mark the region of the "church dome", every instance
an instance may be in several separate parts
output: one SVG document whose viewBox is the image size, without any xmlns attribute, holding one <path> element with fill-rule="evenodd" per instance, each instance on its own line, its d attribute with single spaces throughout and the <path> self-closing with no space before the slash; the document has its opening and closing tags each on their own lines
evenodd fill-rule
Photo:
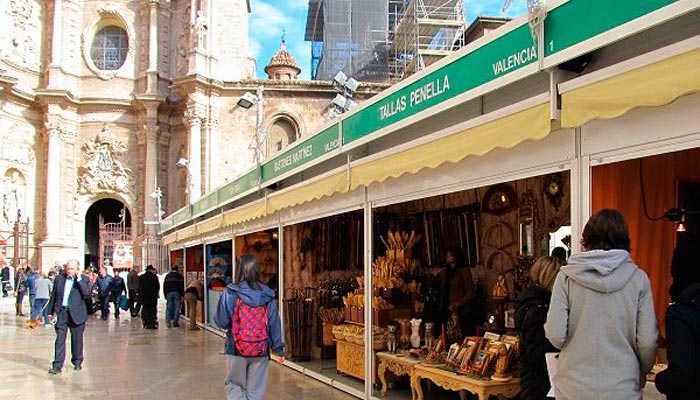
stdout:
<svg viewBox="0 0 700 400">
<path fill-rule="evenodd" d="M 275 80 L 295 80 L 301 71 L 295 59 L 286 49 L 286 44 L 283 39 L 279 52 L 275 53 L 268 64 L 263 70 L 268 74 L 268 79 Z"/>
</svg>

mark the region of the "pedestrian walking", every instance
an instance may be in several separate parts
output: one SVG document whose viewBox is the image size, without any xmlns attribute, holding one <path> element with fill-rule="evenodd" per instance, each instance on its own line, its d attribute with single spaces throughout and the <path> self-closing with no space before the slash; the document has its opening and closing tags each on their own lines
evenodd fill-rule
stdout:
<svg viewBox="0 0 700 400">
<path fill-rule="evenodd" d="M 126 286 L 123 278 L 116 273 L 112 279 L 111 285 L 109 290 L 110 294 L 110 299 L 114 306 L 115 319 L 118 319 L 120 316 L 120 301 L 122 296 L 126 295 Z"/>
<path fill-rule="evenodd" d="M 42 272 L 40 272 L 34 284 L 35 286 L 35 297 L 34 306 L 31 310 L 30 317 L 30 321 L 37 321 L 36 326 L 43 320 L 43 325 L 50 325 L 48 314 L 48 304 L 53 286 L 53 282 Z"/>
<path fill-rule="evenodd" d="M 31 267 L 27 266 L 25 270 L 26 277 L 27 281 L 27 291 L 29 298 L 30 312 L 31 316 L 31 311 L 34 307 L 34 302 L 36 293 L 35 282 L 39 277 L 37 273 Z"/>
<path fill-rule="evenodd" d="M 90 298 L 91 292 L 88 276 L 78 276 L 79 264 L 78 260 L 72 259 L 66 265 L 64 274 L 57 276 L 48 306 L 50 311 L 49 318 L 55 321 L 56 338 L 55 345 L 55 354 L 51 369 L 47 372 L 53 375 L 61 373 L 65 359 L 67 333 L 70 329 L 71 341 L 71 361 L 77 371 L 81 370 L 84 358 L 83 351 L 83 336 L 87 314 L 86 300 Z"/>
<path fill-rule="evenodd" d="M 141 304 L 139 300 L 139 278 L 140 266 L 133 266 L 133 267 L 127 276 L 127 286 L 129 302 L 129 308 L 130 314 L 132 318 L 138 317 L 141 308 Z"/>
<path fill-rule="evenodd" d="M 3 265 L 1 270 L 0 275 L 3 297 L 8 297 L 8 293 L 12 288 L 10 281 L 10 269 L 5 260 L 0 258 L 0 265 Z"/>
<path fill-rule="evenodd" d="M 519 350 L 519 371 L 520 383 L 522 390 L 520 394 L 521 400 L 538 400 L 545 399 L 550 387 L 545 357 L 545 353 L 558 351 L 545 336 L 544 328 L 551 297 L 551 291 L 556 277 L 564 261 L 553 256 L 539 258 L 530 269 L 530 276 L 532 283 L 522 291 L 516 300 L 515 327 L 520 337 Z"/>
<path fill-rule="evenodd" d="M 156 274 L 155 269 L 152 265 L 148 265 L 145 273 L 139 276 L 139 294 L 142 307 L 142 316 L 143 324 L 145 329 L 157 329 L 157 306 L 160 288 L 160 283 Z"/>
<path fill-rule="evenodd" d="M 16 316 L 25 316 L 22 309 L 23 301 L 28 289 L 27 286 L 27 281 L 26 277 L 22 268 L 18 268 L 15 276 L 14 289 L 14 294 L 16 297 Z"/>
<path fill-rule="evenodd" d="M 100 302 L 101 318 L 102 320 L 106 320 L 110 314 L 109 307 L 111 300 L 111 288 L 113 277 L 107 273 L 107 270 L 104 266 L 99 268 L 99 275 L 96 282 L 99 301 Z"/>
<path fill-rule="evenodd" d="M 281 357 L 280 362 L 284 361 L 285 346 L 281 334 L 281 324 L 274 292 L 262 283 L 260 268 L 257 260 L 251 254 L 243 254 L 238 264 L 235 282 L 228 285 L 218 303 L 214 321 L 219 328 L 226 330 L 225 352 L 228 356 L 228 370 L 225 385 L 228 400 L 262 400 L 267 387 L 270 353 L 274 352 Z"/>
<path fill-rule="evenodd" d="M 163 284 L 163 291 L 166 301 L 166 325 L 168 328 L 173 327 L 179 327 L 179 318 L 181 307 L 182 299 L 184 292 L 184 278 L 178 270 L 178 266 L 176 264 L 166 276 L 165 276 Z"/>
<path fill-rule="evenodd" d="M 698 269 L 698 260 L 700 260 L 700 246 L 681 236 L 674 251 L 671 266 L 671 273 L 673 280 L 670 290 L 672 302 L 668 307 L 666 315 L 666 328 L 668 368 L 656 375 L 655 382 L 657 389 L 671 400 L 687 399 L 693 397 L 692 393 L 698 393 L 700 378 L 700 325 L 700 269 Z"/>
<path fill-rule="evenodd" d="M 185 291 L 184 295 L 184 299 L 186 306 L 186 310 L 189 321 L 189 330 L 195 330 L 199 329 L 196 324 L 197 306 L 198 301 L 203 301 L 204 286 L 202 280 L 196 279 L 189 284 Z"/>
<path fill-rule="evenodd" d="M 615 399 L 641 399 L 646 376 L 654 362 L 658 333 L 650 283 L 646 273 L 633 263 L 629 255 L 630 241 L 626 220 L 618 210 L 604 209 L 593 215 L 584 228 L 581 242 L 585 251 L 572 255 L 555 280 L 545 328 L 546 336 L 555 347 L 562 350 L 559 356 L 558 371 L 554 377 L 555 395 L 556 400 L 581 399 L 605 399 L 614 394 Z"/>
</svg>

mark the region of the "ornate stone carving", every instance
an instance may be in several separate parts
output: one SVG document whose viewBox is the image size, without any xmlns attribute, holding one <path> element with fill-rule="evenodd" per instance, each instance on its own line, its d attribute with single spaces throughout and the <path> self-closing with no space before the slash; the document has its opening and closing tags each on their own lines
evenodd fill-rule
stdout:
<svg viewBox="0 0 700 400">
<path fill-rule="evenodd" d="M 102 191 L 111 191 L 130 195 L 129 178 L 130 170 L 125 167 L 116 159 L 125 153 L 127 149 L 126 145 L 116 140 L 106 127 L 96 136 L 94 140 L 86 143 L 82 148 L 86 160 L 85 164 L 78 169 L 78 194 L 92 194 Z"/>
<path fill-rule="evenodd" d="M 196 16 L 194 24 L 194 33 L 193 41 L 194 45 L 199 49 L 206 49 L 206 40 L 209 22 L 202 10 L 198 10 Z"/>
<path fill-rule="evenodd" d="M 21 172 L 16 169 L 12 168 L 7 170 L 2 179 L 0 198 L 2 202 L 2 221 L 6 224 L 10 224 L 16 221 L 18 211 L 23 209 L 26 189 L 25 180 Z M 26 209 L 23 210 L 26 214 Z"/>
<path fill-rule="evenodd" d="M 181 22 L 180 33 L 177 48 L 177 76 L 187 75 L 189 66 L 187 54 L 189 49 L 190 37 L 190 20 L 191 8 L 189 5 L 184 11 L 181 18 Z"/>
<path fill-rule="evenodd" d="M 37 8 L 33 0 L 10 0 L 10 6 L 8 12 L 12 22 L 12 28 L 6 29 L 0 36 L 0 57 L 7 57 L 9 61 L 20 66 L 28 68 L 32 70 L 38 70 L 39 66 L 39 47 L 36 39 L 40 37 L 40 19 L 38 15 Z"/>
</svg>

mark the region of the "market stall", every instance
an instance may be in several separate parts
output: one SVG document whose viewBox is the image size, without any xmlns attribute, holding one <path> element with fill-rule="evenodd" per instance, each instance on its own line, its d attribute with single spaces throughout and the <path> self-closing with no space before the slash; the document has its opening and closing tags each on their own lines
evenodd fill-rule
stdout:
<svg viewBox="0 0 700 400">
<path fill-rule="evenodd" d="M 208 325 L 213 325 L 213 318 L 220 298 L 227 284 L 231 282 L 233 264 L 232 259 L 232 240 L 225 240 L 227 241 L 218 242 L 206 245 L 206 262 L 205 279 L 204 283 L 207 308 L 206 320 Z"/>
<path fill-rule="evenodd" d="M 204 247 L 202 244 L 184 248 L 185 274 L 185 287 L 187 287 L 192 281 L 197 279 L 203 282 L 205 278 L 204 259 Z M 206 297 L 203 302 L 197 302 L 197 322 L 203 324 L 207 317 L 204 312 L 206 308 Z"/>
</svg>

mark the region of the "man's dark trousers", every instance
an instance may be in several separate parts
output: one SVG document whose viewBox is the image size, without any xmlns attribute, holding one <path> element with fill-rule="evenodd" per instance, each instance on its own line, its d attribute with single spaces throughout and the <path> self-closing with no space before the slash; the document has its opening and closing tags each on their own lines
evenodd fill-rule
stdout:
<svg viewBox="0 0 700 400">
<path fill-rule="evenodd" d="M 83 335 L 85 327 L 85 323 L 77 324 L 72 320 L 67 309 L 63 308 L 58 312 L 55 327 L 57 335 L 55 343 L 55 357 L 52 368 L 61 370 L 65 360 L 67 333 L 69 329 L 71 333 L 71 361 L 73 365 L 80 366 L 83 361 Z"/>
</svg>

